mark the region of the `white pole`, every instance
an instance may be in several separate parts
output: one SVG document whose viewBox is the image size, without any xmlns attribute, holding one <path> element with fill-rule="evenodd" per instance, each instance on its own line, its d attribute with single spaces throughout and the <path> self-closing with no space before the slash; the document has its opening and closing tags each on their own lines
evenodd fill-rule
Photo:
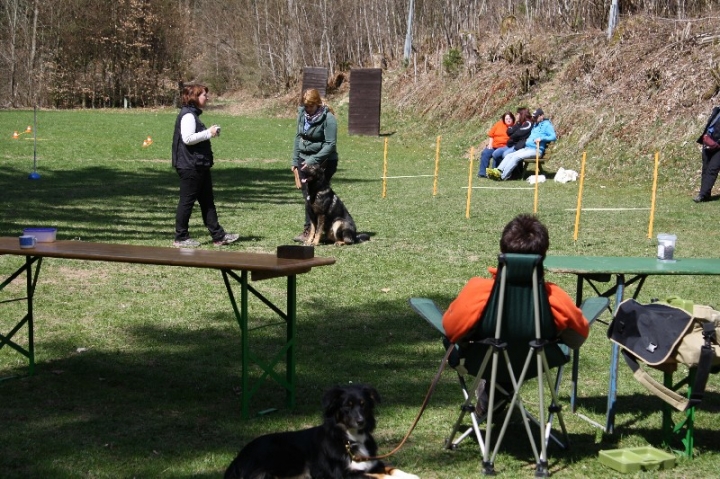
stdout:
<svg viewBox="0 0 720 479">
<path fill-rule="evenodd" d="M 407 28 L 404 47 L 404 54 L 403 61 L 405 66 L 409 65 L 410 57 L 412 50 L 412 28 L 414 8 L 414 0 L 409 0 L 409 2 Z"/>
<path fill-rule="evenodd" d="M 608 20 L 608 39 L 610 39 L 617 24 L 618 17 L 619 11 L 618 0 L 612 0 Z"/>
</svg>

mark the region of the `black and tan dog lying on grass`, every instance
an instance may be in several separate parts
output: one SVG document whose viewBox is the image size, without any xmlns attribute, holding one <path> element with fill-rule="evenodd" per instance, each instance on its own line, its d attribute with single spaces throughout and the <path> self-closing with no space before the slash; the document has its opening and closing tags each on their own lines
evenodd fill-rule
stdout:
<svg viewBox="0 0 720 479">
<path fill-rule="evenodd" d="M 303 166 L 301 181 L 307 185 L 308 195 L 306 199 L 309 203 L 312 211 L 311 218 L 311 229 L 305 244 L 316 246 L 323 240 L 340 245 L 348 245 L 369 240 L 369 236 L 365 234 L 358 234 L 354 220 L 341 200 L 332 189 L 329 183 L 325 178 L 324 170 L 320 165 Z"/>
<path fill-rule="evenodd" d="M 298 431 L 275 433 L 261 436 L 253 440 L 244 447 L 226 470 L 225 479 L 342 479 L 348 478 L 363 479 L 420 479 L 416 476 L 396 469 L 372 457 L 377 455 L 377 446 L 372 436 L 376 423 L 373 406 L 381 399 L 373 387 L 361 385 L 353 385 L 344 387 L 335 387 L 327 391 L 322 398 L 323 425 Z"/>
</svg>

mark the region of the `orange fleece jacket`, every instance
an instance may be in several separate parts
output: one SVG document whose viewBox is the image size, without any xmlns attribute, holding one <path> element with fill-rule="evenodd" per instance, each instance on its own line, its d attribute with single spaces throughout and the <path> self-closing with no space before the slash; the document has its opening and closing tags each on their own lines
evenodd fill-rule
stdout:
<svg viewBox="0 0 720 479">
<path fill-rule="evenodd" d="M 508 126 L 505 124 L 504 120 L 500 120 L 493 125 L 488 132 L 488 137 L 492 138 L 492 144 L 493 150 L 507 145 L 509 138 L 507 131 Z"/>
<path fill-rule="evenodd" d="M 445 332 L 450 341 L 454 343 L 462 338 L 480 318 L 490 295 L 497 271 L 496 267 L 491 267 L 487 269 L 492 275 L 492 279 L 474 277 L 467 283 L 445 313 L 442 321 Z M 578 349 L 589 335 L 589 323 L 572 299 L 563 289 L 551 282 L 545 282 L 548 297 L 551 310 L 560 339 L 572 349 Z"/>
</svg>

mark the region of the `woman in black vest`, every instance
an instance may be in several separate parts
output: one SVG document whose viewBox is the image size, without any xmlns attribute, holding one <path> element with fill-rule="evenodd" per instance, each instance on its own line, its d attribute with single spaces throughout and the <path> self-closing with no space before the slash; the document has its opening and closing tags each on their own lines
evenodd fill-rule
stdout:
<svg viewBox="0 0 720 479">
<path fill-rule="evenodd" d="M 208 87 L 197 84 L 187 84 L 182 88 L 182 107 L 175 123 L 172 151 L 172 165 L 176 170 L 180 178 L 180 192 L 176 215 L 174 247 L 197 247 L 201 243 L 189 237 L 189 221 L 195 202 L 199 203 L 204 224 L 208 229 L 215 246 L 227 245 L 237 240 L 239 235 L 226 233 L 218 221 L 216 210 L 210 169 L 213 165 L 213 155 L 210 139 L 219 135 L 220 127 L 216 125 L 206 128 L 199 118 L 208 99 Z"/>
</svg>

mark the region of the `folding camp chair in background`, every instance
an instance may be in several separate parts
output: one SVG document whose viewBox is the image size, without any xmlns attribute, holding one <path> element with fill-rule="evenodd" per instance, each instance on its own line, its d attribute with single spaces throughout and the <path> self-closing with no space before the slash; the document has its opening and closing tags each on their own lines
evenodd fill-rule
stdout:
<svg viewBox="0 0 720 479">
<path fill-rule="evenodd" d="M 562 367 L 569 359 L 569 349 L 558 342 L 543 279 L 542 257 L 535 255 L 501 254 L 495 283 L 481 320 L 459 341 L 447 362 L 456 370 L 464 398 L 460 413 L 445 447 L 453 449 L 465 438 L 474 433 L 483 456 L 483 473 L 494 474 L 494 461 L 508 426 L 513 409 L 520 412 L 536 462 L 536 476 L 548 476 L 547 447 L 550 438 L 564 449 L 570 444 L 556 395 L 562 378 Z M 441 333 L 446 347 L 450 345 L 442 326 L 442 312 L 433 301 L 423 298 L 412 298 L 409 305 Z M 520 394 L 523 382 L 538 376 L 538 400 L 537 417 L 531 413 L 525 405 Z M 607 306 L 607 298 L 593 298 L 582 312 L 592 322 Z M 494 417 L 509 403 L 499 434 L 493 437 Z M 483 380 L 488 397 L 486 406 L 478 409 L 476 393 Z M 473 423 L 455 439 L 463 425 L 466 414 Z M 559 436 L 551 430 L 556 415 L 560 424 Z M 531 421 L 539 432 L 536 438 L 531 428 Z M 553 368 L 559 369 L 554 379 L 550 376 Z M 546 394 L 550 401 L 546 411 Z"/>
</svg>

